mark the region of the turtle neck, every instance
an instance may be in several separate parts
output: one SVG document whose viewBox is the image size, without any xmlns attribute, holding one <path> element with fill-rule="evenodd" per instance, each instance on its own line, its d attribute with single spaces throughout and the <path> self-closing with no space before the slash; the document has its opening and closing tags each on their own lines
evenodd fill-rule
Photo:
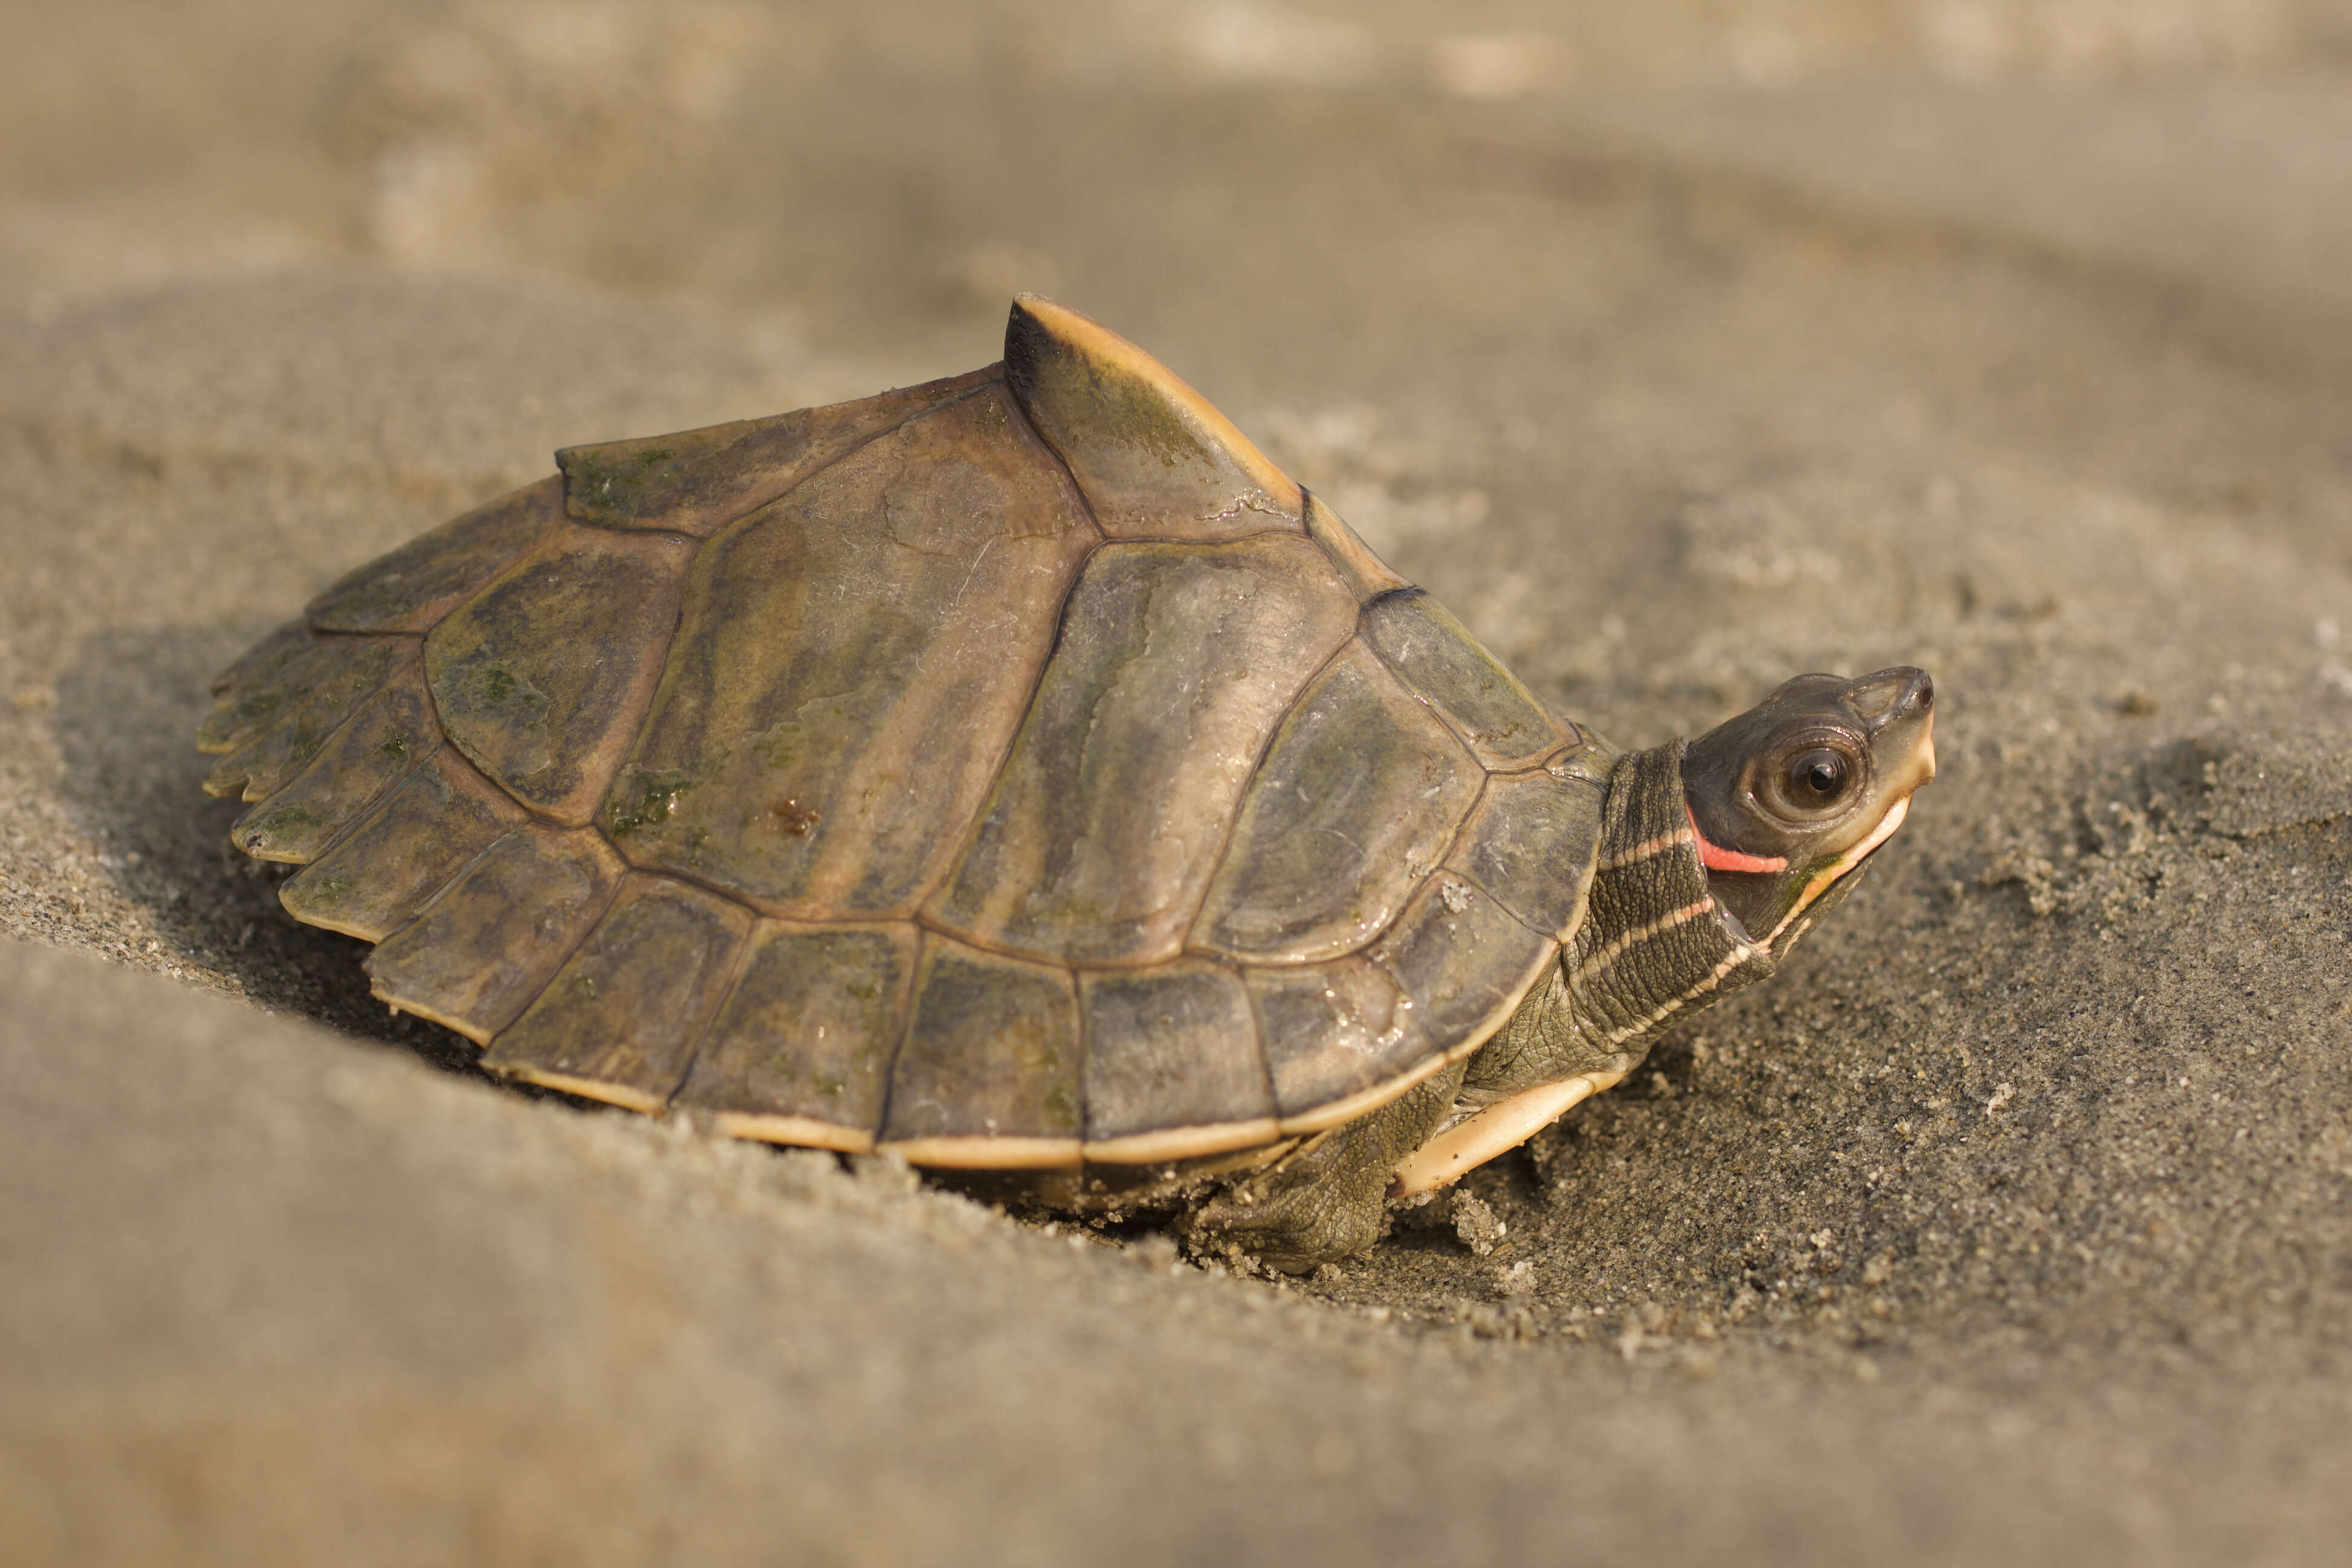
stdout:
<svg viewBox="0 0 2352 1568">
<path fill-rule="evenodd" d="M 1681 776 L 1683 742 L 1624 755 L 1611 772 L 1595 873 L 1585 919 L 1549 972 L 1507 1024 L 1469 1064 L 1461 1102 L 1482 1104 L 1575 1075 L 1622 1074 L 1639 1064 L 1657 1037 L 1687 1008 L 1770 975 L 1775 966 L 1771 954 L 1749 942 L 1711 897 L 1690 822 Z"/>
</svg>

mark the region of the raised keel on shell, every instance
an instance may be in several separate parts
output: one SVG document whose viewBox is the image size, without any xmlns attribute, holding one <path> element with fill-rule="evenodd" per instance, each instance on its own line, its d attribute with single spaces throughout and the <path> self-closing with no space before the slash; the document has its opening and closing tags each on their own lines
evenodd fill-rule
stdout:
<svg viewBox="0 0 2352 1568">
<path fill-rule="evenodd" d="M 1151 356 L 1099 323 L 1049 300 L 1025 294 L 1016 298 L 1008 323 L 1005 349 L 1006 378 L 1037 430 L 1066 463 L 1092 503 L 1097 521 L 1112 539 L 1230 540 L 1275 530 L 1302 531 L 1303 493 L 1215 408 Z"/>
</svg>

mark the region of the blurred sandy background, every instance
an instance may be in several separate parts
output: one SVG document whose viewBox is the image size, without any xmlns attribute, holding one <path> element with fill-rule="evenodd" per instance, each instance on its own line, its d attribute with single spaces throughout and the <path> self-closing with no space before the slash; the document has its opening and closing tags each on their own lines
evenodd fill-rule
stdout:
<svg viewBox="0 0 2352 1568">
<path fill-rule="evenodd" d="M 0 1562 L 44 1563 L 2335 1562 L 2352 1529 L 2352 6 L 2344 0 L 1674 0 L 1655 5 L 1153 4 L 124 4 L 6 6 L 0 122 Z M 1705 725 L 1796 670 L 1924 663 L 1939 678 L 1941 777 L 1868 883 L 1781 978 L 1683 1029 L 1641 1074 L 1359 1261 L 1300 1283 L 1195 1270 L 1161 1237 L 1040 1228 L 901 1179 L 503 1092 L 470 1075 L 468 1047 L 369 1001 L 355 944 L 285 921 L 270 871 L 233 857 L 190 742 L 211 671 L 334 575 L 583 442 L 746 416 L 959 371 L 995 358 L 1007 296 L 1026 287 L 1077 305 L 1161 355 L 1557 700 L 1629 743 Z"/>
</svg>

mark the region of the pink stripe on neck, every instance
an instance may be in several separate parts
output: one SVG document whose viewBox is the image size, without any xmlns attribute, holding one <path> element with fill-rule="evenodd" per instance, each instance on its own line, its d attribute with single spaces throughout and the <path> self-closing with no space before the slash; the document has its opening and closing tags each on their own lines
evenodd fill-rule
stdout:
<svg viewBox="0 0 2352 1568">
<path fill-rule="evenodd" d="M 1788 863 L 1786 858 L 1756 856 L 1718 847 L 1708 840 L 1686 805 L 1686 811 L 1702 863 L 1709 870 L 1752 873 L 1770 873 L 1784 870 Z"/>
</svg>

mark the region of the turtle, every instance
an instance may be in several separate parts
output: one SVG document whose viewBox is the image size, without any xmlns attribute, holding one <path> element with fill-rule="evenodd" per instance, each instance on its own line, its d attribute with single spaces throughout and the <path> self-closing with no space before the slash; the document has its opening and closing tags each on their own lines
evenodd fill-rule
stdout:
<svg viewBox="0 0 2352 1568">
<path fill-rule="evenodd" d="M 855 402 L 557 453 L 557 470 L 341 576 L 221 675 L 198 744 L 220 757 L 205 787 L 250 803 L 230 832 L 245 854 L 298 866 L 279 892 L 294 919 L 364 940 L 373 995 L 469 1038 L 488 1072 L 646 1113 L 686 1112 L 735 1137 L 902 1160 L 942 1178 L 1000 1184 L 1049 1208 L 1164 1214 L 1193 1245 L 1297 1271 L 1363 1251 L 1393 1203 L 1433 1192 L 1623 1079 L 1681 1016 L 1765 976 L 1852 886 L 1934 772 L 1932 680 L 1919 668 L 1799 677 L 1697 739 L 1622 752 L 1556 710 L 1168 368 L 1088 316 L 1025 293 L 1013 303 L 1001 363 Z"/>
</svg>

